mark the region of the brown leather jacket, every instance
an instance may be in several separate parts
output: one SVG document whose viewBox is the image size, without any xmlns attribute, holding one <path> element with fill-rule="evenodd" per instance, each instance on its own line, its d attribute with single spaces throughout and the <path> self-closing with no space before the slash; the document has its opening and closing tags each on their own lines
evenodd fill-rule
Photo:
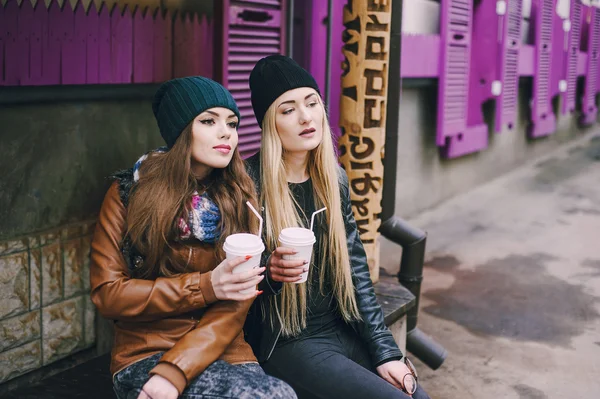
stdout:
<svg viewBox="0 0 600 399">
<path fill-rule="evenodd" d="M 115 332 L 110 371 L 114 374 L 135 362 L 161 351 L 165 352 L 159 363 L 150 373 L 163 376 L 173 383 L 181 393 L 190 381 L 218 359 L 233 363 L 257 362 L 251 348 L 244 340 L 242 328 L 252 301 L 218 301 L 212 288 L 211 272 L 217 265 L 213 246 L 199 241 L 173 244 L 176 254 L 188 262 L 191 272 L 172 277 L 162 277 L 155 280 L 131 279 L 120 247 L 126 228 L 126 210 L 119 196 L 118 183 L 114 182 L 108 191 L 101 208 L 92 244 L 90 273 L 91 283 L 91 299 L 103 317 L 115 321 L 114 328 Z"/>
</svg>

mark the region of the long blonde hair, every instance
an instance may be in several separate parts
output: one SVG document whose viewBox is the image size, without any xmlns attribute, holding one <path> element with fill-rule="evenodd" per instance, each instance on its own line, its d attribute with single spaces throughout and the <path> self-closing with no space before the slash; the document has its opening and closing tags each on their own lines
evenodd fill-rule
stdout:
<svg viewBox="0 0 600 399">
<path fill-rule="evenodd" d="M 330 278 L 339 310 L 344 320 L 349 321 L 360 319 L 351 272 L 345 225 L 341 208 L 338 166 L 329 123 L 322 100 L 319 95 L 319 103 L 323 110 L 323 137 L 321 142 L 316 148 L 309 152 L 307 169 L 313 185 L 313 193 L 316 209 L 327 206 L 326 217 L 329 230 L 327 235 L 321 242 L 320 292 L 324 292 L 324 282 L 326 277 Z M 267 248 L 272 252 L 278 245 L 278 235 L 283 228 L 297 226 L 303 223 L 296 210 L 294 197 L 288 185 L 284 151 L 275 123 L 276 107 L 274 102 L 266 112 L 263 122 L 263 133 L 261 147 L 261 194 L 260 201 L 265 207 L 265 231 Z M 275 316 L 280 320 L 283 336 L 293 336 L 298 334 L 306 327 L 308 283 L 298 284 L 284 283 L 282 294 L 270 298 L 271 321 Z"/>
</svg>

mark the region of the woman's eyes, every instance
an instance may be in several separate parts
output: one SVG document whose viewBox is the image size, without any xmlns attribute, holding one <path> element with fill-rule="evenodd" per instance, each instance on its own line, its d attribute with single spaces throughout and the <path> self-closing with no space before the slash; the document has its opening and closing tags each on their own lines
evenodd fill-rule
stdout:
<svg viewBox="0 0 600 399">
<path fill-rule="evenodd" d="M 215 125 L 215 120 L 211 118 L 206 118 L 208 119 L 204 119 L 200 120 L 200 123 L 210 126 Z M 234 122 L 228 122 L 227 124 L 229 127 L 234 129 L 238 127 L 238 122 L 236 121 Z"/>
<path fill-rule="evenodd" d="M 311 108 L 315 107 L 318 103 L 319 102 L 313 101 L 309 103 L 308 102 L 307 107 Z M 293 112 L 294 110 L 294 108 L 290 108 L 283 111 L 282 114 L 287 115 Z"/>
</svg>

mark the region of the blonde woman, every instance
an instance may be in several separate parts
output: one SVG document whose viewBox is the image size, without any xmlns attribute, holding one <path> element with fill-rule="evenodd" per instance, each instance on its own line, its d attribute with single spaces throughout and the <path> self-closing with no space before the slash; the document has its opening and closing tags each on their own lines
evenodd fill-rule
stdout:
<svg viewBox="0 0 600 399">
<path fill-rule="evenodd" d="M 384 317 L 373 290 L 364 251 L 351 208 L 347 175 L 338 165 L 324 105 L 314 78 L 289 57 L 276 55 L 264 58 L 257 63 L 250 76 L 253 110 L 262 129 L 261 151 L 247 160 L 247 168 L 259 191 L 260 201 L 264 208 L 265 240 L 270 255 L 266 261 L 267 278 L 260 284 L 266 295 L 256 301 L 247 319 L 245 335 L 266 372 L 289 383 L 301 398 L 409 398 L 429 398 L 417 385 L 415 372 L 400 351 L 384 323 Z M 277 238 L 282 228 L 308 225 L 312 212 L 326 206 L 328 210 L 317 217 L 314 228 L 317 240 L 310 265 L 304 260 L 284 260 L 282 255 L 291 254 L 292 250 L 278 246 Z M 307 283 L 298 283 L 301 274 L 309 270 Z"/>
</svg>

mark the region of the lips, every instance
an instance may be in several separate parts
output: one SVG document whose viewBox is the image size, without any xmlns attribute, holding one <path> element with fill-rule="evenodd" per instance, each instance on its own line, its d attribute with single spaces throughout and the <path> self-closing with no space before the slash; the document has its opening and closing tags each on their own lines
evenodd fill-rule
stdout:
<svg viewBox="0 0 600 399">
<path fill-rule="evenodd" d="M 308 128 L 304 130 L 300 133 L 300 136 L 305 136 L 312 137 L 313 133 L 317 130 L 314 128 Z"/>
<path fill-rule="evenodd" d="M 213 148 L 219 152 L 224 153 L 222 154 L 227 154 L 231 151 L 231 147 L 228 145 L 220 145 L 213 147 Z"/>
</svg>

